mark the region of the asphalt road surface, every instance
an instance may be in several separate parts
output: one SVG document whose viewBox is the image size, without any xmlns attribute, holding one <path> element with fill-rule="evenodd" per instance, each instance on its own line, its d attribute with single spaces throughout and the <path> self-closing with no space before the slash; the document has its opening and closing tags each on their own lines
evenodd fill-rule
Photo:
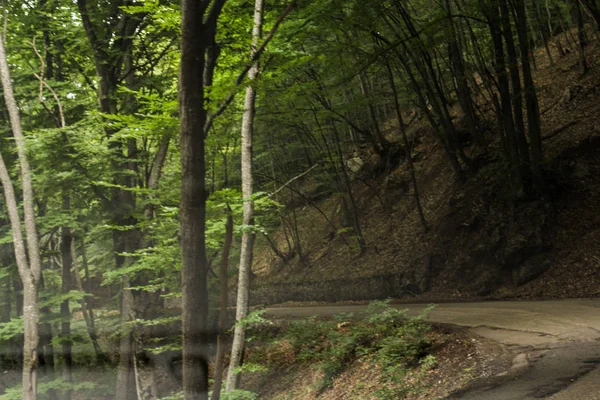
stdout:
<svg viewBox="0 0 600 400">
<path fill-rule="evenodd" d="M 512 369 L 503 374 L 477 382 L 462 392 L 453 395 L 448 399 L 483 400 L 524 400 L 544 398 L 554 400 L 600 400 L 600 320 L 600 300 L 530 301 L 466 303 L 439 304 L 430 314 L 429 320 L 433 322 L 467 327 L 474 333 L 507 346 L 512 346 L 522 352 Z M 366 311 L 366 305 L 335 305 L 331 306 L 297 307 L 276 307 L 268 309 L 268 314 L 275 316 L 291 316 L 304 317 L 313 316 L 328 317 L 342 313 L 353 313 L 358 316 Z M 409 314 L 417 315 L 426 307 L 422 304 L 397 304 L 393 307 L 409 310 Z"/>
</svg>

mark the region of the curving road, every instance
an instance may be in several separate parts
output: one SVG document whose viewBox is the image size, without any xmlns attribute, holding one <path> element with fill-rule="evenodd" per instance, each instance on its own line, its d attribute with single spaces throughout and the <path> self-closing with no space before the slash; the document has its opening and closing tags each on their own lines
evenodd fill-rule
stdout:
<svg viewBox="0 0 600 400">
<path fill-rule="evenodd" d="M 439 304 L 430 314 L 429 320 L 436 323 L 448 324 L 466 327 L 478 335 L 508 346 L 513 346 L 522 352 L 512 370 L 504 374 L 478 382 L 463 392 L 453 395 L 448 399 L 489 400 L 524 400 L 545 398 L 555 400 L 600 400 L 600 313 L 600 299 L 588 300 L 491 302 Z M 275 316 L 293 316 L 304 317 L 313 315 L 327 317 L 342 313 L 353 313 L 359 316 L 366 312 L 366 305 L 332 305 L 305 307 L 274 307 L 267 310 L 268 314 Z M 425 306 L 421 304 L 397 304 L 393 307 L 409 310 L 409 314 L 415 315 L 421 313 Z"/>
</svg>

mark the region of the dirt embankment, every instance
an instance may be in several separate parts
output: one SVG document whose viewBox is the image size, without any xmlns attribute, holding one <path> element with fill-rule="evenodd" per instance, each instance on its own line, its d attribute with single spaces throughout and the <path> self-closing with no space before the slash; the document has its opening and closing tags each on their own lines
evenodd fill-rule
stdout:
<svg viewBox="0 0 600 400">
<path fill-rule="evenodd" d="M 316 190 L 314 201 L 300 203 L 296 209 L 303 256 L 284 261 L 265 243 L 259 242 L 254 268 L 254 303 L 270 304 L 287 301 L 333 301 L 366 300 L 390 297 L 427 301 L 466 300 L 489 298 L 560 298 L 596 296 L 600 291 L 600 133 L 600 52 L 596 44 L 587 48 L 591 72 L 582 77 L 577 70 L 577 54 L 572 54 L 559 58 L 556 66 L 550 66 L 543 51 L 538 53 L 536 79 L 539 90 L 544 136 L 544 152 L 551 195 L 546 199 L 523 198 L 511 202 L 501 161 L 489 154 L 475 154 L 475 148 L 468 148 L 476 164 L 469 170 L 466 183 L 458 183 L 444 159 L 442 152 L 424 126 L 415 130 L 416 145 L 413 151 L 425 216 L 431 229 L 424 234 L 416 212 L 405 163 L 387 174 L 377 176 L 368 172 L 369 156 L 363 155 L 364 166 L 355 179 L 354 190 L 360 212 L 360 220 L 368 248 L 361 256 L 352 233 L 336 231 L 329 222 L 339 225 L 342 218 L 339 200 L 334 197 L 320 198 Z M 272 235 L 275 245 L 286 247 L 282 232 Z M 306 178 L 306 193 L 310 196 L 311 180 Z"/>
</svg>

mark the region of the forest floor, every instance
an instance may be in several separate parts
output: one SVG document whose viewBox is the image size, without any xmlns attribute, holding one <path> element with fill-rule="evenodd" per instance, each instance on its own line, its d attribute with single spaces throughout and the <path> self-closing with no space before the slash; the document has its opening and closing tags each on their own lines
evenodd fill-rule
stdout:
<svg viewBox="0 0 600 400">
<path fill-rule="evenodd" d="M 372 154 L 359 154 L 365 166 L 354 177 L 354 191 L 360 212 L 360 220 L 367 244 L 367 251 L 361 255 L 352 233 L 333 230 L 322 215 L 339 226 L 342 218 L 340 199 L 335 195 L 324 197 L 319 192 L 319 183 L 308 176 L 300 184 L 304 193 L 320 210 L 306 202 L 295 208 L 303 256 L 283 261 L 262 239 L 258 241 L 254 267 L 254 304 L 271 304 L 291 302 L 318 303 L 365 301 L 389 297 L 407 301 L 437 302 L 488 299 L 553 299 L 594 297 L 600 294 L 600 122 L 600 48 L 597 42 L 591 42 L 586 51 L 590 72 L 584 75 L 579 72 L 577 55 L 574 51 L 561 57 L 553 47 L 554 66 L 543 49 L 536 52 L 537 69 L 534 76 L 538 89 L 543 128 L 545 168 L 551 192 L 550 199 L 522 198 L 512 202 L 502 172 L 502 162 L 485 154 L 478 154 L 474 146 L 467 143 L 467 152 L 473 159 L 476 166 L 467 171 L 467 183 L 458 183 L 446 162 L 441 149 L 428 133 L 427 127 L 418 121 L 412 127 L 415 145 L 412 155 L 416 163 L 419 189 L 429 230 L 423 233 L 414 204 L 405 163 L 387 173 L 377 174 L 370 168 L 376 161 Z M 287 247 L 284 231 L 280 230 L 272 235 L 273 242 L 283 251 Z M 393 126 L 388 126 L 389 140 L 397 139 Z M 500 144 L 489 136 L 490 148 L 496 149 Z"/>
</svg>

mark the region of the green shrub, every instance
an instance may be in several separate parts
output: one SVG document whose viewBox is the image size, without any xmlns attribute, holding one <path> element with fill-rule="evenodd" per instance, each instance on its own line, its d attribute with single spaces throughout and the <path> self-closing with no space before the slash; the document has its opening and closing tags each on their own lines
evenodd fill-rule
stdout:
<svg viewBox="0 0 600 400">
<path fill-rule="evenodd" d="M 348 314 L 335 316 L 333 321 L 323 321 L 313 317 L 303 320 L 292 322 L 284 337 L 291 343 L 296 352 L 297 358 L 318 363 L 323 373 L 323 378 L 316 389 L 320 391 L 331 385 L 335 377 L 356 359 L 367 355 L 388 372 L 400 379 L 408 368 L 419 365 L 419 361 L 426 355 L 430 344 L 427 334 L 430 328 L 424 321 L 432 307 L 427 308 L 422 314 L 416 317 L 409 317 L 405 311 L 391 307 L 388 301 L 378 301 L 370 304 L 367 310 L 368 316 L 364 322 L 350 322 L 353 316 Z M 394 389 L 395 396 L 402 394 Z"/>
</svg>

